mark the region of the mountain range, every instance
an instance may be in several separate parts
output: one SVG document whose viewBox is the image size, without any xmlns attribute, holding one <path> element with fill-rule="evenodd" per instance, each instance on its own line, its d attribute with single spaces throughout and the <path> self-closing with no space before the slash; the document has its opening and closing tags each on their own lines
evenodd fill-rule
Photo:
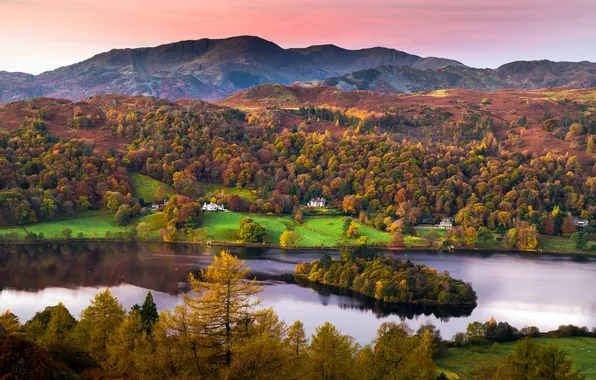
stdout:
<svg viewBox="0 0 596 380">
<path fill-rule="evenodd" d="M 145 95 L 173 99 L 185 98 L 208 100 L 223 99 L 236 91 L 268 83 L 288 85 L 299 81 L 304 86 L 320 85 L 348 90 L 362 89 L 391 93 L 407 93 L 448 88 L 460 88 L 484 91 L 504 88 L 529 89 L 558 86 L 578 88 L 596 86 L 596 64 L 587 62 L 562 62 L 538 61 L 510 63 L 494 70 L 471 68 L 455 60 L 432 57 L 425 58 L 393 49 L 379 47 L 357 50 L 348 50 L 332 45 L 324 45 L 302 48 L 284 49 L 274 43 L 258 37 L 242 36 L 223 39 L 204 39 L 172 43 L 151 48 L 115 49 L 75 64 L 37 75 L 0 71 L 0 104 L 41 96 L 80 100 L 91 96 L 105 94 Z"/>
<path fill-rule="evenodd" d="M 306 84 L 338 88 L 344 90 L 367 90 L 385 93 L 411 93 L 444 89 L 466 89 L 478 91 L 493 91 L 502 89 L 533 90 L 544 88 L 562 87 L 579 88 L 596 87 L 596 63 L 586 62 L 554 62 L 546 60 L 540 61 L 519 61 L 506 64 L 496 69 L 479 69 L 458 65 L 450 65 L 435 69 L 420 69 L 412 66 L 386 65 L 350 73 L 343 76 L 329 78 L 323 81 L 314 81 Z"/>
</svg>

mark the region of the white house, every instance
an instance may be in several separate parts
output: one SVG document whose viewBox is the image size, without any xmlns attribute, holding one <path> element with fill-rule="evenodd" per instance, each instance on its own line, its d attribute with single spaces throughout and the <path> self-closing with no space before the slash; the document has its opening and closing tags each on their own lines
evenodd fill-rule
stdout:
<svg viewBox="0 0 596 380">
<path fill-rule="evenodd" d="M 151 205 L 151 210 L 154 211 L 160 211 L 167 205 L 167 201 L 162 202 L 164 203 L 155 203 Z"/>
<path fill-rule="evenodd" d="M 575 226 L 584 228 L 589 226 L 589 221 L 586 219 L 582 219 L 575 217 L 573 219 Z"/>
<path fill-rule="evenodd" d="M 438 227 L 444 229 L 452 229 L 453 227 L 453 219 L 448 217 L 443 217 L 441 221 L 437 226 Z"/>
<path fill-rule="evenodd" d="M 225 209 L 223 205 L 213 204 L 215 203 L 210 202 L 209 204 L 205 203 L 203 204 L 202 209 L 204 211 L 225 211 Z"/>
<path fill-rule="evenodd" d="M 318 208 L 325 207 L 327 204 L 325 198 L 319 197 L 315 198 L 311 198 L 311 199 L 307 204 L 308 207 Z"/>
</svg>

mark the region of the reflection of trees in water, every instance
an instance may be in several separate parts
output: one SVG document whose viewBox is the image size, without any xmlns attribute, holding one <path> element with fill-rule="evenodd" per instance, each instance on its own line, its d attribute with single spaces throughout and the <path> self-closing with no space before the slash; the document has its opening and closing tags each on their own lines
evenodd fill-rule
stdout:
<svg viewBox="0 0 596 380">
<path fill-rule="evenodd" d="M 123 243 L 63 243 L 59 244 L 9 245 L 0 246 L 0 290 L 8 287 L 18 290 L 36 291 L 49 287 L 116 286 L 124 283 L 172 294 L 180 293 L 179 284 L 185 286 L 189 270 L 180 259 L 180 252 L 165 245 L 139 245 Z"/>
<path fill-rule="evenodd" d="M 430 316 L 432 315 L 441 321 L 446 322 L 453 317 L 465 317 L 470 316 L 475 306 L 430 305 L 408 304 L 387 304 L 365 296 L 348 289 L 314 283 L 302 278 L 295 277 L 293 282 L 299 286 L 312 289 L 322 296 L 327 296 L 334 295 L 347 298 L 339 299 L 339 307 L 343 309 L 359 310 L 364 311 L 372 311 L 377 318 L 384 318 L 394 314 L 399 316 L 402 321 L 406 319 L 412 319 L 421 315 Z"/>
</svg>

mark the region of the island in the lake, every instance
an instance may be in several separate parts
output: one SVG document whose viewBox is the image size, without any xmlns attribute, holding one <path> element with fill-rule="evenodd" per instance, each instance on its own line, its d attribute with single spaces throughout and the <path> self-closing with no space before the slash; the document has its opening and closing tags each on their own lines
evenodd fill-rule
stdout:
<svg viewBox="0 0 596 380">
<path fill-rule="evenodd" d="M 438 273 L 436 269 L 406 261 L 386 256 L 378 257 L 366 247 L 359 247 L 342 253 L 341 260 L 335 260 L 328 255 L 323 256 L 320 260 L 299 263 L 295 269 L 295 275 L 300 278 L 305 278 L 312 282 L 348 289 L 386 303 L 430 304 L 451 305 L 476 305 L 477 296 L 470 283 L 466 283 L 460 280 L 452 278 L 448 273 Z"/>
</svg>

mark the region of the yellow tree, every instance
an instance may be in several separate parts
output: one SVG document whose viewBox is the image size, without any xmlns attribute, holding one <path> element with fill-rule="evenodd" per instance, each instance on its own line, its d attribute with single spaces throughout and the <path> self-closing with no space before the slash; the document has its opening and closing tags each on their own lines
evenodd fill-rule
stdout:
<svg viewBox="0 0 596 380">
<path fill-rule="evenodd" d="M 21 327 L 18 317 L 7 309 L 3 314 L 0 315 L 0 326 L 4 328 L 8 333 L 15 333 L 19 331 Z"/>
<path fill-rule="evenodd" d="M 358 346 L 352 337 L 341 334 L 337 328 L 327 321 L 324 325 L 316 328 L 316 333 L 312 336 L 312 340 L 309 349 L 311 359 L 312 371 L 312 379 L 323 380 L 348 379 L 356 378 L 355 367 L 355 357 L 358 351 Z"/>
<path fill-rule="evenodd" d="M 384 323 L 380 326 L 374 345 L 374 349 L 366 355 L 368 359 L 363 361 L 369 363 L 366 370 L 372 378 L 385 379 L 434 379 L 435 373 L 435 366 L 432 360 L 432 356 L 435 349 L 432 335 L 428 329 L 420 336 L 413 336 L 411 331 L 406 324 Z"/>
<path fill-rule="evenodd" d="M 124 319 L 125 311 L 123 307 L 107 288 L 105 291 L 97 294 L 91 302 L 91 305 L 82 311 L 80 321 L 77 326 L 78 331 L 82 340 L 87 346 L 88 351 L 93 358 L 101 362 L 105 361 L 107 354 L 106 349 L 111 336 L 119 327 Z"/>
<path fill-rule="evenodd" d="M 112 336 L 106 348 L 107 354 L 107 362 L 109 367 L 117 373 L 124 375 L 135 373 L 135 353 L 144 340 L 145 333 L 140 314 L 136 310 L 132 310 L 127 316 L 119 327 Z"/>
<path fill-rule="evenodd" d="M 198 278 L 191 274 L 189 278 L 192 291 L 197 297 L 186 295 L 184 305 L 180 306 L 173 314 L 181 317 L 172 319 L 171 326 L 178 331 L 184 330 L 186 334 L 195 335 L 200 338 L 198 344 L 202 346 L 202 353 L 208 362 L 216 363 L 222 360 L 226 366 L 230 365 L 232 357 L 232 346 L 246 334 L 248 326 L 254 322 L 256 308 L 262 301 L 255 296 L 264 288 L 254 280 L 247 280 L 249 268 L 245 267 L 245 263 L 225 250 L 219 256 L 215 256 L 212 264 L 207 269 L 202 270 Z"/>
</svg>

